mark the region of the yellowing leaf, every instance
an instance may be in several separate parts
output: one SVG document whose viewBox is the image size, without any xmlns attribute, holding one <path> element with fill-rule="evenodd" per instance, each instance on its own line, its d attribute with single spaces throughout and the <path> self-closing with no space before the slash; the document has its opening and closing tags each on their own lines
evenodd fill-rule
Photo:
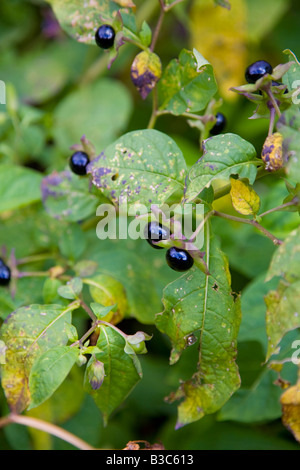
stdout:
<svg viewBox="0 0 300 470">
<path fill-rule="evenodd" d="M 282 148 L 283 139 L 282 135 L 277 132 L 267 137 L 263 146 L 261 157 L 265 163 L 265 169 L 271 171 L 275 171 L 283 167 L 283 162 L 283 146 Z"/>
<path fill-rule="evenodd" d="M 283 393 L 280 400 L 282 407 L 282 419 L 283 423 L 292 433 L 297 441 L 300 442 L 300 380 L 298 383 L 287 390 Z"/>
<path fill-rule="evenodd" d="M 190 14 L 191 48 L 195 47 L 213 66 L 222 96 L 227 99 L 235 99 L 234 93 L 229 91 L 230 87 L 241 84 L 244 80 L 244 72 L 247 65 L 247 50 L 246 46 L 247 34 L 247 9 L 245 0 L 236 0 L 231 3 L 231 10 L 217 6 L 210 0 L 195 0 L 191 9 Z"/>
<path fill-rule="evenodd" d="M 258 213 L 260 206 L 260 199 L 258 195 L 250 185 L 242 181 L 231 178 L 231 189 L 230 193 L 233 207 L 234 207 L 236 211 L 243 215 L 254 215 Z"/>
<path fill-rule="evenodd" d="M 148 51 L 143 51 L 136 55 L 131 67 L 131 78 L 133 83 L 138 90 L 142 98 L 145 99 L 154 87 L 160 78 L 162 73 L 162 67 L 160 59 L 156 54 L 151 52 L 147 50 Z"/>
</svg>

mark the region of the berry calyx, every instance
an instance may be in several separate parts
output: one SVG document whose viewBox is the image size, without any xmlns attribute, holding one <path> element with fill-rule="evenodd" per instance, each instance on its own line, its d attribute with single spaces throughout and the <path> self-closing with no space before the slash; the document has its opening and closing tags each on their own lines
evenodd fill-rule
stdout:
<svg viewBox="0 0 300 470">
<path fill-rule="evenodd" d="M 112 26 L 111 26 L 107 24 L 102 24 L 98 29 L 95 34 L 95 41 L 98 46 L 103 49 L 108 49 L 112 47 L 114 43 L 115 37 L 115 31 Z"/>
<path fill-rule="evenodd" d="M 187 251 L 180 248 L 174 247 L 172 247 L 167 250 L 166 255 L 166 260 L 169 267 L 174 270 L 177 271 L 181 272 L 189 270 L 193 265 L 194 261 L 190 254 Z"/>
<path fill-rule="evenodd" d="M 272 66 L 266 61 L 264 60 L 259 60 L 249 65 L 246 70 L 245 75 L 246 81 L 253 84 L 254 83 L 265 75 L 268 74 L 272 74 L 273 70 Z"/>
<path fill-rule="evenodd" d="M 78 175 L 86 175 L 87 171 L 86 172 L 86 168 L 90 160 L 89 161 L 89 157 L 86 152 L 81 151 L 77 151 L 71 156 L 69 164 L 72 171 L 74 173 Z"/>
<path fill-rule="evenodd" d="M 213 135 L 217 135 L 221 133 L 224 129 L 226 125 L 227 121 L 223 113 L 218 112 L 216 115 L 216 121 L 213 127 L 210 131 L 210 134 Z"/>
<path fill-rule="evenodd" d="M 9 284 L 11 277 L 11 271 L 9 267 L 4 263 L 2 259 L 0 259 L 0 286 L 6 286 Z"/>
<path fill-rule="evenodd" d="M 159 242 L 160 241 L 169 239 L 170 234 L 168 229 L 158 222 L 152 221 L 147 224 L 145 228 L 145 239 L 146 237 L 148 243 L 153 247 L 157 249 L 163 249 L 163 247 L 156 245 L 155 242 Z"/>
</svg>

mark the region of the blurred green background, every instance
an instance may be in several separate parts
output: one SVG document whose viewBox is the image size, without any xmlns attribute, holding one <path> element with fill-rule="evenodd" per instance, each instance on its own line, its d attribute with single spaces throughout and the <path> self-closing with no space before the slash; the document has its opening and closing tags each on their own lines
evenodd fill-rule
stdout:
<svg viewBox="0 0 300 470">
<path fill-rule="evenodd" d="M 83 133 L 95 144 L 98 153 L 122 133 L 146 127 L 151 114 L 151 95 L 143 102 L 130 80 L 130 66 L 137 51 L 134 46 L 126 45 L 109 71 L 106 54 L 98 48 L 78 43 L 64 34 L 46 2 L 39 0 L 0 0 L 0 79 L 6 83 L 7 103 L 0 106 L 0 174 L 7 163 L 33 169 L 41 175 L 65 169 L 70 155 L 70 145 L 78 144 Z M 256 281 L 268 267 L 274 248 L 270 242 L 247 225 L 239 226 L 214 219 L 215 232 L 221 236 L 222 247 L 229 258 L 234 292 L 245 292 L 244 310 L 246 319 L 242 322 L 238 359 L 242 380 L 244 405 L 234 402 L 232 406 L 175 432 L 177 406 L 165 403 L 164 397 L 177 388 L 179 381 L 189 377 L 193 372 L 197 357 L 197 347 L 189 348 L 178 363 L 172 367 L 168 366 L 169 344 L 151 325 L 141 327 L 135 320 L 124 320 L 120 326 L 129 334 L 141 329 L 155 336 L 147 345 L 149 354 L 141 358 L 144 378 L 104 429 L 100 414 L 91 397 L 82 392 L 82 370 L 77 367 L 50 400 L 29 414 L 56 423 L 95 446 L 108 449 L 124 447 L 129 440 L 145 439 L 152 443 L 161 441 L 167 449 L 299 449 L 299 445 L 281 423 L 279 402 L 280 390 L 271 383 L 277 378 L 263 368 L 265 340 L 261 332 L 256 339 L 246 334 L 253 310 L 257 309 L 259 319 L 264 318 L 264 303 L 252 305 L 256 294 Z M 186 0 L 167 15 L 156 48 L 164 66 L 184 48 L 196 48 L 214 67 L 223 103 L 221 109 L 228 121 L 226 131 L 236 133 L 253 144 L 259 154 L 268 129 L 268 120 L 248 120 L 254 110 L 253 105 L 229 91 L 229 87 L 243 84 L 245 66 L 258 59 L 266 59 L 274 66 L 287 60 L 282 50 L 289 48 L 300 57 L 299 27 L 300 21 L 300 5 L 298 0 L 231 0 L 232 10 L 228 11 L 214 5 L 213 0 Z M 15 249 L 17 256 L 27 256 L 36 250 L 57 244 L 57 224 L 47 218 L 39 201 L 30 206 L 12 213 L 2 209 L 0 216 L 0 245 Z M 67 449 L 71 446 L 46 434 L 14 425 L 0 430 L 0 449 Z M 181 148 L 190 166 L 199 158 L 199 134 L 180 117 L 163 116 L 159 118 L 156 128 L 172 136 Z M 284 182 L 267 177 L 255 187 L 263 202 L 262 211 L 281 203 L 286 194 Z M 300 223 L 296 214 L 281 213 L 269 216 L 267 228 L 280 238 Z M 42 280 L 23 280 L 16 301 L 18 305 L 41 301 Z M 147 20 L 151 27 L 155 26 L 159 10 L 157 0 L 136 0 L 138 21 Z M 173 273 L 165 272 L 157 260 L 157 298 L 165 284 L 174 278 Z M 87 255 L 91 260 L 100 257 L 93 229 Z M 156 259 L 150 248 L 129 245 L 125 249 Z M 8 313 L 12 306 L 8 294 L 0 292 L 1 307 Z M 217 207 L 229 212 L 234 211 L 226 197 L 219 201 Z M 1 416 L 7 413 L 4 396 L 0 390 Z M 80 328 L 86 326 L 80 315 L 77 321 Z M 294 377 L 294 373 L 287 370 L 286 377 Z M 267 406 L 268 413 L 260 413 Z"/>
</svg>

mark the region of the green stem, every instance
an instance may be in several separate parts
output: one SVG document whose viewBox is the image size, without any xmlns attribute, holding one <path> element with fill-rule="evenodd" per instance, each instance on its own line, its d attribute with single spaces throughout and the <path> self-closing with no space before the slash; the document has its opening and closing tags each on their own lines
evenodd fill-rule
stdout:
<svg viewBox="0 0 300 470">
<path fill-rule="evenodd" d="M 236 222 L 247 224 L 254 226 L 256 228 L 269 238 L 276 245 L 280 245 L 284 242 L 273 235 L 256 221 L 254 220 L 246 219 L 234 216 L 227 214 L 214 210 L 214 211 L 213 215 L 219 217 Z"/>
<path fill-rule="evenodd" d="M 153 34 L 150 49 L 153 52 L 154 49 L 159 35 L 164 18 L 165 14 L 165 7 L 163 1 L 164 0 L 159 0 L 159 1 L 161 8 L 159 17 Z"/>
<path fill-rule="evenodd" d="M 294 206 L 295 206 L 295 203 L 293 201 L 289 201 L 291 202 L 288 202 L 279 206 L 273 208 L 261 214 L 259 214 L 259 217 L 263 217 L 268 214 L 278 211 L 287 207 Z"/>
<path fill-rule="evenodd" d="M 153 129 L 155 125 L 158 115 L 157 106 L 158 108 L 158 106 L 157 87 L 155 86 L 153 90 L 152 97 L 152 113 L 148 124 L 147 129 Z"/>
<path fill-rule="evenodd" d="M 66 430 L 55 425 L 33 417 L 14 414 L 12 413 L 5 417 L 0 419 L 0 428 L 4 427 L 10 424 L 14 423 L 37 429 L 57 437 L 69 443 L 75 447 L 81 450 L 97 450 L 78 437 Z"/>
</svg>

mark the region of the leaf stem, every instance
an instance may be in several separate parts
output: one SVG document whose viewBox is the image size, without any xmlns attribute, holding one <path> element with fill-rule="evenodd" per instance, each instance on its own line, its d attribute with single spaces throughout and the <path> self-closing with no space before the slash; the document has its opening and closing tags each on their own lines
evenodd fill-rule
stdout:
<svg viewBox="0 0 300 470">
<path fill-rule="evenodd" d="M 151 52 L 153 52 L 154 49 L 159 35 L 164 18 L 166 10 L 165 7 L 163 0 L 159 0 L 159 1 L 161 8 L 158 20 L 152 37 L 152 41 L 150 47 Z"/>
<path fill-rule="evenodd" d="M 286 203 L 273 208 L 268 210 L 261 214 L 259 214 L 259 217 L 263 217 L 268 214 L 278 211 L 287 207 L 294 206 L 295 206 L 295 202 L 291 201 Z"/>
<path fill-rule="evenodd" d="M 66 430 L 51 423 L 35 418 L 28 416 L 19 415 L 12 413 L 7 416 L 0 419 L 0 428 L 8 425 L 14 423 L 26 426 L 37 429 L 57 437 L 72 445 L 77 448 L 81 450 L 97 450 L 78 437 Z"/>
<path fill-rule="evenodd" d="M 246 219 L 227 214 L 214 210 L 214 214 L 212 215 L 219 217 L 236 222 L 238 222 L 248 224 L 253 226 L 256 228 L 269 238 L 276 245 L 280 245 L 284 242 L 273 235 L 256 221 L 254 220 Z"/>
</svg>

